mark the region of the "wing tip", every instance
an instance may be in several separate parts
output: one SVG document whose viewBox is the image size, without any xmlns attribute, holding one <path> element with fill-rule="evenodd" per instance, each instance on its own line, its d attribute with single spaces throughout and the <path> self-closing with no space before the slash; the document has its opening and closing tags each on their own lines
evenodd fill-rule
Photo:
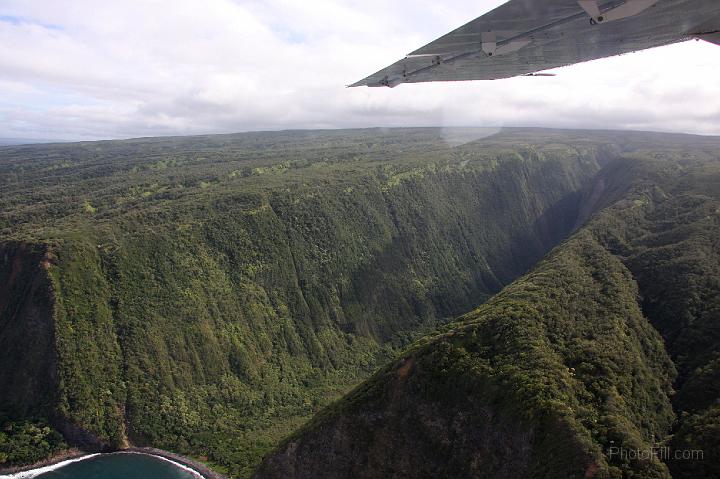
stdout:
<svg viewBox="0 0 720 479">
<path fill-rule="evenodd" d="M 350 88 L 365 86 L 373 88 L 378 88 L 383 87 L 394 88 L 399 85 L 406 82 L 404 80 L 399 78 L 395 79 L 390 79 L 386 76 L 379 80 L 371 80 L 366 78 L 355 83 L 346 86 Z"/>
</svg>

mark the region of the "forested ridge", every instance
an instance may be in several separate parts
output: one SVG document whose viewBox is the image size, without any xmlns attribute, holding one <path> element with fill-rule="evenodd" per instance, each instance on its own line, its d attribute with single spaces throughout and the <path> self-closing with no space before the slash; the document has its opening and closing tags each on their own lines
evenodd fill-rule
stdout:
<svg viewBox="0 0 720 479">
<path fill-rule="evenodd" d="M 720 474 L 717 359 L 720 352 L 718 268 L 720 264 L 720 148 L 698 151 L 676 147 L 655 148 L 626 152 L 598 173 L 585 198 L 609 197 L 596 215 L 530 271 L 483 305 L 415 343 L 395 361 L 289 438 L 261 467 L 256 478 L 391 477 L 574 477 L 713 478 Z M 645 451 L 645 455 L 619 454 L 623 451 Z"/>
<path fill-rule="evenodd" d="M 538 266 L 567 279 L 566 287 L 540 282 L 533 291 L 598 299 L 604 309 L 587 304 L 587 317 L 577 318 L 572 299 L 528 313 L 523 305 L 525 276 L 478 310 L 496 307 L 513 294 L 526 322 L 509 322 L 502 333 L 478 329 L 484 340 L 481 355 L 452 359 L 447 367 L 474 371 L 489 359 L 525 392 L 507 404 L 529 406 L 514 429 L 551 422 L 578 451 L 565 461 L 569 471 L 592 458 L 601 470 L 665 471 L 663 464 L 625 466 L 602 462 L 603 439 L 611 436 L 644 445 L 650 436 L 668 437 L 677 425 L 671 402 L 687 419 L 675 441 L 696 442 L 713 431 L 691 426 L 713 416 L 715 400 L 682 388 L 673 396 L 675 368 L 688 386 L 713 376 L 714 343 L 708 339 L 702 354 L 695 357 L 697 301 L 680 333 L 671 313 L 645 292 L 642 276 L 652 262 L 644 243 L 652 235 L 686 252 L 691 245 L 706 254 L 707 244 L 675 231 L 657 231 L 657 198 L 672 198 L 688 220 L 698 215 L 698 198 L 713 202 L 717 139 L 640 133 L 507 130 L 472 142 L 486 132 L 475 130 L 395 129 L 268 133 L 1 147 L 0 284 L 0 412 L 6 419 L 0 437 L 0 458 L 10 463 L 30 462 L 67 442 L 95 449 L 147 444 L 199 457 L 236 477 L 247 477 L 265 454 L 319 410 L 362 381 L 415 340 L 486 301 L 516 279 L 590 217 L 595 219 Z M 559 315 L 553 328 L 578 336 L 596 334 L 597 340 L 566 346 L 549 361 L 542 344 L 519 358 L 515 349 L 547 333 L 546 316 Z M 458 386 L 444 383 L 447 372 L 433 347 L 440 339 L 423 339 L 407 351 L 432 351 L 432 360 L 412 362 L 440 396 Z M 557 371 L 565 382 L 567 358 L 585 354 L 595 382 L 568 378 L 571 393 L 562 384 L 544 384 Z M 558 274 L 552 262 L 574 243 L 575 255 Z M 605 364 L 626 348 L 633 353 L 610 375 Z M 618 423 L 596 432 L 586 422 L 608 416 Z M 645 216 L 626 216 L 637 209 L 615 207 L 632 196 Z M 623 399 L 588 407 L 588 398 L 608 395 Z M 491 335 L 509 334 L 517 345 L 508 350 Z M 506 384 L 500 381 L 486 397 L 505 398 Z M 25 457 L 1 455 L 18 443 L 27 453 Z M 519 361 L 525 371 L 506 371 L 501 363 Z M 486 377 L 462 385 L 464 397 Z M 449 357 L 473 347 L 450 344 Z M 709 329 L 714 310 L 708 305 L 703 314 Z M 714 227 L 712 213 L 708 224 L 692 223 L 692 229 Z M 542 400 L 533 397 L 536 385 L 544 383 Z M 609 314 L 612 325 L 595 331 Z M 716 285 L 703 283 L 706 297 Z M 688 309 L 680 299 L 669 307 Z M 600 269 L 604 276 L 585 284 Z M 675 233 L 688 243 L 678 247 Z M 617 391 L 616 376 L 627 390 Z"/>
</svg>

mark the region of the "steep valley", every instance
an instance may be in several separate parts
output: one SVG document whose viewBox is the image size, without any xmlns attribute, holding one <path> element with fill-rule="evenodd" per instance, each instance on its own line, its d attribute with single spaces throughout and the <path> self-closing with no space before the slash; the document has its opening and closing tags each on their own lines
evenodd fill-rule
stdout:
<svg viewBox="0 0 720 479">
<path fill-rule="evenodd" d="M 720 163 L 717 148 L 700 152 L 674 148 L 630 153 L 608 164 L 597 176 L 586 197 L 599 198 L 608 192 L 615 196 L 582 227 L 529 272 L 481 306 L 414 344 L 396 360 L 339 402 L 326 409 L 267 458 L 254 478 L 386 477 L 711 478 L 720 476 L 717 357 L 720 352 L 718 276 L 720 261 Z"/>
<path fill-rule="evenodd" d="M 0 148 L 0 414 L 7 425 L 0 446 L 0 463 L 29 463 L 69 444 L 92 451 L 145 444 L 197 457 L 234 477 L 249 477 L 264 457 L 258 477 L 628 477 L 711 477 L 717 470 L 717 364 L 719 167 L 717 139 L 664 134 L 510 129 L 458 145 L 441 128 L 258 133 Z M 640 448 L 659 442 L 707 451 L 706 461 L 620 461 L 605 454 L 612 445 Z"/>
</svg>

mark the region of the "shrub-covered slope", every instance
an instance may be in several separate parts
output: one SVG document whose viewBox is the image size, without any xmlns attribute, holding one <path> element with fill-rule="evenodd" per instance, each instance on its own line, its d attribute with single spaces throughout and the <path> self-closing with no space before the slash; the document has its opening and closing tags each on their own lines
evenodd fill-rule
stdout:
<svg viewBox="0 0 720 479">
<path fill-rule="evenodd" d="M 445 332 L 422 341 L 391 367 L 384 370 L 310 425 L 307 432 L 287 442 L 282 450 L 265 462 L 257 478 L 322 478 L 439 477 L 544 478 L 621 477 L 620 470 L 645 477 L 670 477 L 660 462 L 613 464 L 602 453 L 611 443 L 633 449 L 650 447 L 654 438 L 668 434 L 673 418 L 669 397 L 674 372 L 659 335 L 644 318 L 637 303 L 637 289 L 628 270 L 586 232 L 577 235 L 526 276 L 517 281 L 480 308 L 458 320 Z"/>
<path fill-rule="evenodd" d="M 532 270 L 479 308 L 415 344 L 396 361 L 340 401 L 327 408 L 265 460 L 255 478 L 493 477 L 580 478 L 598 477 L 718 477 L 720 461 L 718 442 L 718 392 L 719 315 L 720 160 L 717 146 L 702 151 L 673 146 L 648 145 L 623 153 L 600 172 L 583 196 L 583 203 L 606 208 Z"/>
<path fill-rule="evenodd" d="M 636 194 L 601 216 L 591 227 L 609 250 L 622 259 L 634 276 L 641 293 L 640 304 L 646 316 L 664 338 L 666 348 L 678 371 L 673 402 L 678 418 L 671 437 L 667 438 L 669 449 L 667 460 L 674 478 L 712 478 L 720 476 L 720 308 L 720 148 L 710 157 L 687 157 L 679 161 L 655 164 Z"/>
<path fill-rule="evenodd" d="M 13 347 L 0 350 L 0 412 L 13 421 L 45 419 L 61 430 L 70 443 L 96 448 L 146 444 L 205 457 L 236 475 L 247 474 L 263 454 L 319 408 L 366 377 L 413 337 L 479 304 L 530 267 L 575 226 L 582 187 L 619 148 L 601 137 L 555 132 L 515 131 L 453 147 L 438 129 L 296 132 L 15 147 L 1 149 L 2 180 L 3 275 L 19 278 L 4 284 L 0 339 Z M 16 264 L 25 265 L 21 283 Z"/>
<path fill-rule="evenodd" d="M 666 474 L 662 463 L 620 465 L 603 461 L 601 450 L 607 440 L 639 445 L 668 435 L 673 417 L 667 397 L 673 371 L 656 333 L 644 318 L 657 303 L 634 301 L 641 270 L 644 230 L 657 224 L 650 208 L 659 198 L 712 197 L 713 183 L 702 173 L 708 192 L 688 192 L 679 173 L 707 164 L 718 146 L 716 139 L 632 133 L 507 130 L 480 140 L 464 142 L 487 133 L 475 130 L 410 129 L 266 133 L 0 148 L 0 231 L 2 235 L 0 325 L 0 416 L 6 416 L 4 444 L 36 443 L 16 463 L 63 445 L 42 422 L 58 427 L 69 443 L 94 448 L 150 445 L 199 456 L 239 477 L 248 475 L 265 453 L 319 409 L 364 379 L 410 341 L 482 303 L 520 275 L 599 210 L 625 197 L 628 206 L 607 217 L 603 233 L 587 228 L 575 240 L 572 258 L 557 253 L 540 267 L 567 281 L 560 299 L 544 296 L 542 281 L 525 301 L 527 278 L 510 289 L 523 324 L 512 323 L 513 312 L 490 324 L 476 316 L 467 326 L 499 335 L 476 351 L 463 334 L 443 352 L 407 363 L 407 382 L 429 388 L 424 424 L 438 418 L 438 438 L 446 426 L 475 435 L 476 418 L 490 413 L 498 430 L 493 443 L 520 435 L 525 442 L 506 441 L 504 456 L 483 455 L 500 470 L 516 446 L 530 455 L 507 474 L 544 467 L 539 455 L 549 451 L 559 471 L 611 471 L 615 467 Z M 700 363 L 679 361 L 695 343 L 690 333 L 696 320 L 689 316 L 682 325 L 688 331 L 669 353 L 691 385 L 690 368 L 703 367 L 712 378 L 712 344 Z M 467 471 L 462 460 L 446 470 L 438 451 L 451 451 L 431 443 L 425 456 L 436 460 L 421 466 L 418 451 L 407 456 L 408 464 L 440 471 Z M 687 398 L 687 427 L 713 411 L 696 393 Z M 444 380 L 443 358 L 465 357 L 464 380 Z M 548 430 L 573 452 L 563 455 L 549 442 L 537 443 Z M 399 418 L 417 401 L 403 398 L 404 382 L 398 389 Z M 691 429 L 675 437 L 689 442 L 713 430 Z M 479 403 L 472 398 L 479 381 L 491 387 Z M 471 415 L 448 426 L 444 410 Z M 459 449 L 469 451 L 488 439 L 480 433 Z M 482 308 L 502 308 L 509 291 Z M 658 193 L 657 184 L 669 185 L 670 177 L 678 190 Z M 666 319 L 649 317 L 664 336 Z M 396 463 L 376 460 L 390 476 Z M 351 424 L 370 439 L 375 429 Z M 431 351 L 437 339 L 411 351 Z M 386 435 L 404 430 L 390 421 Z M 486 366 L 501 382 L 485 378 Z M 601 328 L 597 318 L 611 318 Z M 442 391 L 467 391 L 465 396 Z"/>
</svg>

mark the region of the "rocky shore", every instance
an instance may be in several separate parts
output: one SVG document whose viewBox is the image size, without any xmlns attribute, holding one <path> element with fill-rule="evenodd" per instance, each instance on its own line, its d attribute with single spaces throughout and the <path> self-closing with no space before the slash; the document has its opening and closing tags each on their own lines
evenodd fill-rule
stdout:
<svg viewBox="0 0 720 479">
<path fill-rule="evenodd" d="M 171 452 L 149 447 L 131 447 L 117 452 L 132 452 L 152 455 L 164 458 L 173 461 L 196 471 L 206 479 L 228 479 L 228 477 L 211 470 L 208 466 L 201 462 Z"/>
</svg>

